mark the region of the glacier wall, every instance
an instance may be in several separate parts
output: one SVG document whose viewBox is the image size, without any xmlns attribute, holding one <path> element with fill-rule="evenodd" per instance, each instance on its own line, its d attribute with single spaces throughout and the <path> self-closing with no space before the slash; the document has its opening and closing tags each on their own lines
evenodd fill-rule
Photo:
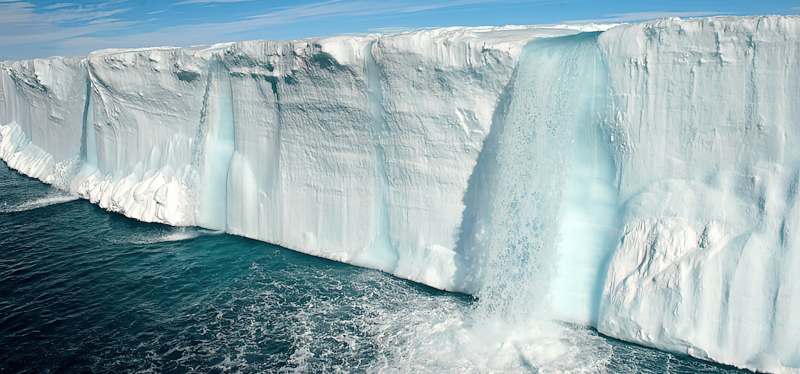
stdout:
<svg viewBox="0 0 800 374">
<path fill-rule="evenodd" d="M 142 221 L 207 227 L 276 244 L 310 254 L 381 270 L 434 287 L 477 294 L 485 311 L 516 320 L 551 318 L 592 325 L 605 334 L 633 342 L 744 367 L 776 372 L 800 370 L 800 264 L 800 210 L 796 201 L 800 175 L 800 89 L 800 19 L 793 17 L 670 19 L 612 27 L 557 27 L 451 28 L 393 35 L 348 36 L 294 41 L 257 41 L 200 47 L 97 51 L 84 58 L 58 58 L 2 63 L 0 106 L 0 157 L 18 171 L 77 194 L 102 207 Z"/>
<path fill-rule="evenodd" d="M 800 215 L 796 201 L 800 174 L 800 148 L 795 143 L 800 135 L 800 24 L 797 18 L 766 17 L 730 20 L 678 21 L 668 20 L 616 28 L 598 37 L 598 43 L 608 61 L 612 120 L 607 127 L 615 156 L 622 227 L 604 286 L 598 329 L 610 335 L 658 347 L 768 371 L 800 368 L 800 278 L 798 274 L 800 239 L 796 237 Z"/>
</svg>

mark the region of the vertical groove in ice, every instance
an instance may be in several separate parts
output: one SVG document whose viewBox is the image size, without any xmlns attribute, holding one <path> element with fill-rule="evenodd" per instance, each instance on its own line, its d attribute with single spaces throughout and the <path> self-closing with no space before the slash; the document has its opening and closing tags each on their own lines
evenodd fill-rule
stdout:
<svg viewBox="0 0 800 374">
<path fill-rule="evenodd" d="M 375 42 L 368 42 L 365 47 L 364 55 L 366 60 L 365 66 L 368 88 L 369 111 L 372 119 L 374 148 L 377 172 L 376 188 L 380 193 L 380 199 L 376 199 L 376 215 L 378 219 L 375 236 L 370 245 L 358 259 L 366 266 L 373 266 L 385 271 L 392 271 L 397 265 L 398 260 L 397 247 L 390 239 L 390 223 L 388 208 L 390 182 L 386 173 L 386 159 L 383 144 L 385 137 L 390 136 L 385 110 L 383 106 L 383 97 L 380 68 L 376 62 L 372 50 Z"/>
<path fill-rule="evenodd" d="M 96 139 L 95 135 L 93 106 L 91 94 L 92 90 L 91 81 L 87 73 L 86 82 L 86 88 L 84 108 L 82 129 L 81 148 L 80 159 L 85 162 L 88 166 L 95 167 L 97 166 L 97 160 Z"/>
<path fill-rule="evenodd" d="M 225 230 L 227 226 L 227 203 L 228 195 L 227 186 L 229 167 L 234 150 L 234 123 L 231 93 L 231 84 L 224 66 L 213 56 L 207 74 L 201 115 L 196 138 L 193 145 L 195 149 L 194 154 L 193 166 L 199 170 L 200 182 L 198 189 L 200 193 L 199 198 L 197 224 L 203 227 L 219 230 Z"/>
</svg>

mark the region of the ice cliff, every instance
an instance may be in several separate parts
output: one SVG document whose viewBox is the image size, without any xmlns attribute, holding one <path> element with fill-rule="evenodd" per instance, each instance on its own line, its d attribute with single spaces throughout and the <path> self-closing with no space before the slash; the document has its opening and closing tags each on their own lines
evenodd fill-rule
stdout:
<svg viewBox="0 0 800 374">
<path fill-rule="evenodd" d="M 749 17 L 745 18 L 669 19 L 605 28 L 558 27 L 453 28 L 392 35 L 349 36 L 295 41 L 255 41 L 186 49 L 166 48 L 97 51 L 84 58 L 54 58 L 2 63 L 0 106 L 0 157 L 18 171 L 77 194 L 102 207 L 142 221 L 206 227 L 269 242 L 306 253 L 381 270 L 439 288 L 473 293 L 493 302 L 497 312 L 515 314 L 542 299 L 552 318 L 593 325 L 605 334 L 633 342 L 744 367 L 777 372 L 800 372 L 800 73 L 800 17 Z"/>
</svg>

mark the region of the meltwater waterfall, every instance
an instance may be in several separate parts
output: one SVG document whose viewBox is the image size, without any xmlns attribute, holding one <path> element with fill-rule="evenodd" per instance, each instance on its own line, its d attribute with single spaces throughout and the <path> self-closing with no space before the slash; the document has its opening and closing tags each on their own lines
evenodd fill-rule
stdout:
<svg viewBox="0 0 800 374">
<path fill-rule="evenodd" d="M 585 33 L 578 35 L 532 41 L 526 46 L 521 56 L 513 87 L 514 95 L 507 112 L 500 137 L 496 168 L 491 177 L 492 195 L 490 199 L 491 219 L 486 228 L 488 236 L 481 244 L 487 247 L 482 253 L 488 256 L 485 282 L 478 294 L 486 314 L 510 319 L 513 323 L 547 318 L 552 300 L 549 292 L 559 271 L 568 272 L 567 277 L 583 277 L 602 274 L 601 264 L 594 263 L 596 269 L 579 272 L 570 267 L 559 269 L 558 246 L 572 245 L 565 263 L 576 263 L 579 257 L 597 257 L 609 251 L 610 241 L 586 237 L 579 240 L 565 240 L 560 232 L 569 204 L 577 199 L 592 200 L 585 197 L 597 184 L 613 182 L 613 172 L 597 167 L 596 153 L 610 156 L 610 151 L 599 149 L 595 137 L 602 136 L 601 126 L 605 119 L 606 69 L 596 44 L 597 33 Z M 609 209 L 590 219 L 613 221 L 615 209 Z M 576 178 L 582 178 L 579 183 L 569 183 Z M 592 205 L 584 205 L 584 209 L 591 211 Z M 597 233 L 584 231 L 586 236 Z M 593 290 L 582 290 L 588 295 Z"/>
</svg>

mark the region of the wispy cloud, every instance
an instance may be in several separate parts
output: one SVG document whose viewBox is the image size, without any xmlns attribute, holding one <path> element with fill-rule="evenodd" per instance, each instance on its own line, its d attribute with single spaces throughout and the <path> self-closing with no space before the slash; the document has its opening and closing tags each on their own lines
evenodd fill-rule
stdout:
<svg viewBox="0 0 800 374">
<path fill-rule="evenodd" d="M 44 8 L 37 8 L 33 3 L 17 1 L 19 2 L 0 2 L 0 46 L 16 45 L 58 40 L 103 31 L 118 29 L 135 23 L 109 17 L 129 10 L 129 8 L 113 8 L 107 5 L 89 6 L 76 6 L 72 4 L 60 3 Z"/>
<path fill-rule="evenodd" d="M 391 27 L 373 28 L 368 30 L 368 31 L 381 34 L 394 34 L 412 31 L 418 31 L 425 30 L 434 29 L 434 27 L 418 27 L 420 28 L 397 26 L 393 27 L 389 26 Z"/>
<path fill-rule="evenodd" d="M 173 0 L 181 7 L 157 10 L 147 9 L 149 17 L 132 13 L 129 0 L 112 0 L 99 5 L 76 5 L 65 1 L 44 7 L 33 5 L 31 0 L 0 0 L 0 59 L 42 57 L 54 54 L 77 55 L 104 48 L 150 47 L 155 45 L 184 46 L 250 39 L 267 38 L 285 29 L 300 28 L 307 30 L 297 37 L 290 32 L 279 34 L 302 38 L 321 29 L 318 25 L 336 25 L 350 23 L 354 19 L 364 20 L 389 19 L 395 27 L 387 27 L 379 22 L 365 22 L 371 29 L 363 31 L 392 32 L 406 31 L 402 20 L 425 19 L 421 13 L 435 10 L 464 9 L 488 9 L 500 5 L 541 2 L 547 0 L 318 0 L 311 4 L 276 7 L 264 6 L 250 2 L 250 14 L 235 15 L 222 9 L 225 4 L 253 0 Z M 687 17 L 715 15 L 719 12 L 642 12 L 610 14 L 598 19 L 568 21 L 571 23 L 609 23 L 630 22 L 672 16 Z M 192 18 L 173 17 L 166 23 L 167 17 L 148 18 L 165 11 L 171 14 L 184 13 Z M 215 10 L 201 10 L 219 4 Z M 38 50 L 30 53 L 33 43 Z M 15 48 L 1 48 L 12 44 Z"/>
<path fill-rule="evenodd" d="M 60 44 L 66 49 L 87 52 L 107 48 L 128 48 L 162 46 L 186 46 L 243 40 L 243 35 L 247 35 L 247 39 L 258 39 L 258 31 L 277 26 L 310 22 L 326 18 L 336 18 L 349 19 L 349 17 L 368 16 L 414 12 L 473 4 L 483 4 L 499 2 L 514 2 L 520 0 L 454 0 L 428 5 L 422 0 L 378 1 L 356 0 L 334 0 L 305 5 L 279 8 L 271 12 L 241 18 L 230 22 L 209 23 L 169 26 L 143 33 L 126 35 L 100 37 L 89 35 L 78 36 L 63 40 Z M 387 29 L 383 32 L 401 31 Z"/>
<path fill-rule="evenodd" d="M 196 4 L 217 3 L 231 3 L 238 2 L 253 1 L 251 0 L 188 0 L 180 2 L 173 4 L 174 5 L 181 5 Z"/>
<path fill-rule="evenodd" d="M 326 17 L 353 16 L 362 16 L 398 13 L 408 13 L 467 5 L 500 2 L 500 0 L 453 0 L 434 3 L 415 1 L 379 1 L 357 0 L 332 0 L 312 4 L 283 8 L 273 12 L 247 17 L 272 24 L 287 23 Z"/>
<path fill-rule="evenodd" d="M 312 4 L 280 8 L 272 12 L 250 16 L 230 22 L 220 23 L 207 23 L 166 27 L 146 33 L 108 38 L 86 37 L 73 38 L 65 42 L 77 48 L 88 45 L 96 46 L 96 48 L 152 46 L 153 40 L 158 40 L 161 45 L 182 46 L 220 42 L 234 40 L 234 35 L 275 26 L 312 21 L 324 18 L 371 16 L 386 14 L 406 13 L 474 4 L 482 4 L 498 2 L 503 0 L 452 0 L 429 5 L 419 0 L 390 1 L 342 0 L 331 0 Z"/>
<path fill-rule="evenodd" d="M 652 11 L 650 12 L 637 12 L 629 13 L 611 14 L 599 19 L 577 20 L 564 21 L 567 23 L 617 23 L 641 21 L 671 17 L 702 17 L 726 14 L 719 12 L 707 12 L 703 11 L 689 12 L 674 12 Z"/>
<path fill-rule="evenodd" d="M 58 3 L 56 4 L 55 4 L 43 7 L 42 9 L 49 10 L 62 8 L 67 7 L 75 5 L 71 3 Z"/>
</svg>

